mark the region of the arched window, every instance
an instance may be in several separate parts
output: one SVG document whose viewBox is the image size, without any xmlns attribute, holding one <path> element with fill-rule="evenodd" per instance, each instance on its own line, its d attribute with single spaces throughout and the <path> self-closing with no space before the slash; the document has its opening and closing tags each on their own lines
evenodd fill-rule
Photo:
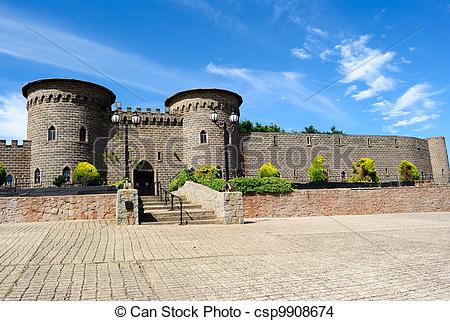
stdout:
<svg viewBox="0 0 450 321">
<path fill-rule="evenodd" d="M 203 129 L 200 133 L 200 143 L 202 144 L 206 144 L 207 142 L 207 135 L 205 131 Z"/>
<path fill-rule="evenodd" d="M 70 181 L 70 177 L 71 173 L 70 169 L 67 165 L 63 170 L 62 174 L 66 179 L 67 183 L 68 182 Z"/>
<path fill-rule="evenodd" d="M 34 173 L 34 183 L 37 184 L 35 183 L 40 183 L 41 181 L 41 173 L 39 169 L 40 168 L 37 168 Z"/>
<path fill-rule="evenodd" d="M 82 142 L 86 142 L 87 140 L 87 133 L 85 127 L 81 127 L 79 133 L 79 141 Z"/>
<path fill-rule="evenodd" d="M 48 128 L 48 141 L 56 141 L 56 129 L 53 125 Z"/>
<path fill-rule="evenodd" d="M 8 174 L 6 178 L 6 183 L 8 186 L 12 186 L 14 179 L 14 177 L 10 174 Z"/>
</svg>

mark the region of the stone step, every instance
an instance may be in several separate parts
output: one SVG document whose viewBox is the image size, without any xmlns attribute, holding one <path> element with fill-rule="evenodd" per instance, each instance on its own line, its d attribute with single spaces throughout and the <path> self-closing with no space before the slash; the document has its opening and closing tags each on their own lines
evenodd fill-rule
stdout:
<svg viewBox="0 0 450 321">
<path fill-rule="evenodd" d="M 178 221 L 180 213 L 172 211 L 168 212 L 158 213 L 144 213 L 141 218 L 141 221 Z M 192 212 L 192 211 L 187 214 L 185 212 L 183 215 L 183 220 L 187 220 L 190 221 L 195 220 L 212 219 L 216 219 L 214 212 L 210 211 L 202 211 Z"/>
<path fill-rule="evenodd" d="M 140 208 L 143 208 L 145 212 L 148 212 L 154 210 L 158 210 L 163 209 L 170 210 L 172 206 L 168 205 L 163 204 L 165 203 L 159 204 L 146 204 L 146 203 Z M 200 209 L 203 207 L 200 205 L 192 204 L 188 203 L 190 204 L 183 204 L 183 209 L 187 210 L 190 209 Z M 174 205 L 174 211 L 179 210 L 178 206 L 180 205 L 178 204 L 176 205 Z"/>
<path fill-rule="evenodd" d="M 220 220 L 214 219 L 204 219 L 202 220 L 195 220 L 185 221 L 182 223 L 188 225 L 213 224 L 221 224 Z M 179 224 L 179 220 L 175 221 L 159 221 L 149 222 L 151 221 L 145 222 L 141 222 L 141 225 L 177 225 Z"/>
</svg>

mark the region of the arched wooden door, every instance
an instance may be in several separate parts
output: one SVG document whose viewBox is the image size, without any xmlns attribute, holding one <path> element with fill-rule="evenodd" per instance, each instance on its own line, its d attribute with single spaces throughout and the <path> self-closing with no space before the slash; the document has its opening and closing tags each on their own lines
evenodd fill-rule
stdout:
<svg viewBox="0 0 450 321">
<path fill-rule="evenodd" d="M 149 196 L 147 195 L 155 195 L 155 176 L 153 168 L 149 162 L 144 160 L 138 164 L 134 170 L 133 174 L 134 184 L 134 188 L 138 190 L 139 195 Z"/>
</svg>

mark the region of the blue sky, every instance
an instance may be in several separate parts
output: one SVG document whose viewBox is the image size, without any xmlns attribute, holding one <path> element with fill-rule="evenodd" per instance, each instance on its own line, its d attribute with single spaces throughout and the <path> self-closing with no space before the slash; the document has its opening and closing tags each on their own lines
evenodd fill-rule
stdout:
<svg viewBox="0 0 450 321">
<path fill-rule="evenodd" d="M 205 0 L 107 1 L 58 1 L 2 1 L 0 5 L 0 139 L 25 139 L 25 105 L 20 93 L 21 86 L 31 80 L 53 77 L 76 78 L 99 83 L 113 90 L 124 105 L 135 107 L 163 107 L 164 98 L 175 92 L 196 87 L 217 87 L 233 90 L 243 95 L 244 103 L 241 109 L 241 118 L 265 123 L 274 122 L 287 130 L 300 130 L 311 123 L 323 131 L 334 125 L 349 134 L 391 134 L 424 137 L 443 135 L 450 139 L 449 113 L 450 81 L 450 1 L 297 1 L 290 0 L 219 1 Z"/>
</svg>

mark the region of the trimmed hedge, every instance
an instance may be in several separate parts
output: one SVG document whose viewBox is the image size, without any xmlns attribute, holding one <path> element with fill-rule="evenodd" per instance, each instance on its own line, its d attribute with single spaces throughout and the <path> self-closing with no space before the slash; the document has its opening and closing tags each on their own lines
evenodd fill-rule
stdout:
<svg viewBox="0 0 450 321">
<path fill-rule="evenodd" d="M 60 176 L 56 176 L 53 181 L 53 185 L 58 186 L 56 187 L 61 187 L 63 184 L 67 182 L 66 177 L 63 175 L 58 175 Z"/>
<path fill-rule="evenodd" d="M 196 178 L 205 179 L 212 179 L 217 178 L 217 179 L 221 177 L 220 173 L 217 168 L 217 167 L 212 164 L 210 165 L 203 165 L 198 168 L 194 171 L 194 175 Z"/>
<path fill-rule="evenodd" d="M 184 168 L 180 170 L 180 171 L 170 183 L 168 187 L 169 191 L 174 191 L 181 187 L 185 184 L 186 181 L 194 179 L 193 178 L 193 172 L 186 168 Z"/>
<path fill-rule="evenodd" d="M 317 155 L 313 160 L 311 165 L 308 169 L 308 175 L 310 179 L 311 182 L 327 182 L 328 180 L 328 174 L 326 169 L 324 165 L 325 161 L 324 157 L 320 155 Z"/>
<path fill-rule="evenodd" d="M 6 175 L 7 177 L 6 171 L 3 164 L 0 164 L 0 186 L 2 186 L 6 181 Z"/>
<path fill-rule="evenodd" d="M 122 189 L 123 189 L 123 187 L 126 181 L 126 178 L 123 179 L 109 185 L 110 186 L 114 186 L 117 190 Z"/>
<path fill-rule="evenodd" d="M 276 166 L 269 162 L 270 163 L 266 163 L 261 166 L 258 172 L 258 176 L 261 178 L 266 177 L 280 177 L 280 173 L 277 168 Z"/>
<path fill-rule="evenodd" d="M 414 181 L 419 179 L 420 175 L 418 170 L 416 166 L 412 163 L 406 160 L 402 160 L 399 165 L 399 170 L 400 180 L 401 182 Z"/>
<path fill-rule="evenodd" d="M 377 172 L 373 159 L 367 158 L 362 158 L 355 162 L 352 166 L 352 171 L 354 176 L 349 179 L 349 182 L 373 182 L 377 183 L 381 180 Z"/>
<path fill-rule="evenodd" d="M 293 182 L 282 178 L 276 177 L 265 177 L 261 178 L 257 177 L 243 177 L 230 180 L 230 186 L 233 191 L 239 191 L 244 194 L 253 193 L 288 193 L 294 190 Z"/>
<path fill-rule="evenodd" d="M 80 162 L 76 167 L 74 170 L 73 175 L 73 183 L 75 184 L 79 184 L 83 186 L 86 186 L 99 185 L 101 181 L 101 177 L 95 166 L 87 162 Z"/>
<path fill-rule="evenodd" d="M 177 175 L 170 183 L 168 187 L 169 191 L 174 191 L 178 189 L 184 185 L 186 181 L 190 181 L 210 187 L 210 188 L 220 192 L 225 191 L 226 187 L 225 179 L 218 178 L 220 174 L 215 166 L 211 165 L 212 166 L 206 165 L 206 166 L 198 168 L 202 170 L 193 172 L 187 168 L 183 168 Z"/>
</svg>

